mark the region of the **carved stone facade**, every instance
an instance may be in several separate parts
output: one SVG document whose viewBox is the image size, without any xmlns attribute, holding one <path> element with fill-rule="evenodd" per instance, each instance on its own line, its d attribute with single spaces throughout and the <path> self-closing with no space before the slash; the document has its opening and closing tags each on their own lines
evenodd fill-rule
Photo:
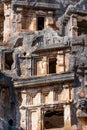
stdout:
<svg viewBox="0 0 87 130">
<path fill-rule="evenodd" d="M 18 129 L 29 130 L 87 130 L 87 0 L 47 0 L 4 0 L 0 2 L 0 66 L 1 73 L 0 78 L 0 117 L 7 121 L 9 124 L 10 129 Z M 6 128 L 1 129 L 6 130 Z"/>
</svg>

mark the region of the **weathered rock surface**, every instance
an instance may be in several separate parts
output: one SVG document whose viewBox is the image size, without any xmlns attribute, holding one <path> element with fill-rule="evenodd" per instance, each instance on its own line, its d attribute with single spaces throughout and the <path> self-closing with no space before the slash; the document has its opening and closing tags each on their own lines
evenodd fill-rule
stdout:
<svg viewBox="0 0 87 130">
<path fill-rule="evenodd" d="M 21 129 L 14 126 L 17 126 L 24 130 L 35 130 L 50 129 L 67 130 L 87 130 L 87 0 L 30 0 L 4 0 L 2 6 L 0 5 L 0 13 L 2 14 L 0 20 L 0 68 L 2 73 L 0 73 L 0 117 L 4 118 L 5 120 L 0 119 L 0 130 L 19 130 Z M 10 121 L 8 120 L 12 119 L 14 123 L 9 125 L 6 121 Z"/>
<path fill-rule="evenodd" d="M 6 121 L 1 118 L 0 119 L 0 130 L 20 130 L 22 129 L 12 126 L 10 126 Z"/>
</svg>

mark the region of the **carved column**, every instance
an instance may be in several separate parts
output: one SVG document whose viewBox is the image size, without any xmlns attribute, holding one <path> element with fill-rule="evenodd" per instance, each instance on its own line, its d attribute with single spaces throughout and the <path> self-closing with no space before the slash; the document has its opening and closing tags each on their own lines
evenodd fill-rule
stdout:
<svg viewBox="0 0 87 130">
<path fill-rule="evenodd" d="M 38 108 L 38 126 L 37 130 L 42 130 L 42 117 L 41 112 L 41 108 Z"/>
<path fill-rule="evenodd" d="M 26 69 L 25 73 L 27 74 L 24 75 L 29 76 L 30 76 L 35 72 L 31 72 L 33 71 L 32 68 L 32 62 L 31 64 L 32 60 L 32 57 L 28 57 L 30 58 L 26 57 Z"/>
<path fill-rule="evenodd" d="M 71 113 L 70 106 L 71 105 L 67 104 L 65 105 L 64 106 L 64 120 L 65 130 L 70 130 L 71 128 Z"/>
<path fill-rule="evenodd" d="M 54 101 L 54 93 L 52 88 L 51 91 L 49 93 L 49 103 L 53 103 Z"/>
<path fill-rule="evenodd" d="M 26 128 L 26 95 L 27 97 L 26 92 L 25 89 L 23 92 L 22 90 L 20 97 L 21 95 L 20 99 L 17 100 L 21 100 L 18 102 L 21 102 L 20 111 L 20 126 L 25 130 Z"/>
<path fill-rule="evenodd" d="M 48 61 L 46 56 L 44 56 L 42 60 L 42 72 L 44 75 L 48 73 Z"/>
<path fill-rule="evenodd" d="M 57 56 L 56 69 L 56 73 L 60 73 L 64 72 L 64 62 L 63 51 L 59 51 L 61 52 L 58 52 Z"/>
<path fill-rule="evenodd" d="M 48 14 L 45 19 L 44 29 L 45 27 L 45 29 L 51 27 L 53 27 L 54 22 L 53 17 L 53 12 L 49 11 L 51 12 L 48 12 Z"/>
<path fill-rule="evenodd" d="M 32 14 L 30 18 L 31 21 L 29 22 L 31 23 L 29 27 L 30 30 L 35 31 L 37 30 L 37 25 L 36 27 L 37 23 L 37 19 L 36 14 Z"/>
<path fill-rule="evenodd" d="M 23 17 L 22 10 L 23 12 L 22 8 L 17 8 L 17 12 L 15 20 L 16 20 L 16 30 L 14 31 L 19 32 L 20 32 L 22 28 L 22 15 Z"/>
<path fill-rule="evenodd" d="M 48 71 L 48 64 L 47 57 L 45 55 L 42 59 L 38 60 L 37 60 L 36 64 L 37 70 L 37 75 L 46 75 Z"/>
<path fill-rule="evenodd" d="M 65 70 L 66 72 L 69 71 L 69 64 L 70 52 L 68 49 L 65 54 Z"/>
<path fill-rule="evenodd" d="M 71 37 L 76 36 L 78 36 L 78 32 L 77 21 L 77 16 L 73 14 L 72 14 L 70 18 L 70 28 L 69 32 Z"/>
<path fill-rule="evenodd" d="M 9 3 L 8 5 L 4 4 L 4 14 L 5 18 L 4 25 L 4 39 L 3 37 L 4 42 L 7 42 L 9 37 L 10 37 L 11 33 L 11 14 L 12 10 L 11 9 L 11 5 Z"/>
</svg>

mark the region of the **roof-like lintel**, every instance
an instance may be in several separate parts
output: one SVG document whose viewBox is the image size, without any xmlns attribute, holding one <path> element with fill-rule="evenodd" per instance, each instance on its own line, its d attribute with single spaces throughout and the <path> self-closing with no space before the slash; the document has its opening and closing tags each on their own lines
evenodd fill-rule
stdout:
<svg viewBox="0 0 87 130">
<path fill-rule="evenodd" d="M 51 85 L 61 83 L 68 82 L 69 83 L 70 82 L 71 84 L 71 80 L 73 83 L 74 79 L 74 73 L 71 73 L 67 72 L 69 73 L 55 74 L 50 74 L 43 76 L 32 76 L 28 78 L 21 78 L 13 79 L 14 83 L 14 87 L 17 88 L 23 87 L 21 88 L 25 87 L 24 88 L 26 87 L 27 89 L 29 87 L 30 88 L 39 86 L 42 87 L 40 86 Z"/>
<path fill-rule="evenodd" d="M 55 3 L 50 3 L 52 2 L 48 3 L 50 2 L 39 2 L 31 1 L 25 0 L 27 1 L 23 0 L 22 1 L 20 0 L 15 0 L 17 1 L 14 0 L 12 1 L 13 5 L 18 6 L 24 7 L 25 6 L 31 8 L 39 8 L 43 9 L 41 8 L 46 9 L 52 9 L 53 10 L 60 9 L 60 5 Z"/>
</svg>

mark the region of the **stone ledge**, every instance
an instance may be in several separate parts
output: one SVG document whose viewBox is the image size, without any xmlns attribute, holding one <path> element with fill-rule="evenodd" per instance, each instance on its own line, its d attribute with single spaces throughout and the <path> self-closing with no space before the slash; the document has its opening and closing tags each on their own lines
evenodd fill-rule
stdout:
<svg viewBox="0 0 87 130">
<path fill-rule="evenodd" d="M 38 7 L 45 8 L 51 8 L 52 10 L 55 9 L 60 9 L 60 5 L 58 4 L 49 3 L 45 2 L 29 2 L 26 0 L 21 0 L 13 1 L 15 0 L 11 1 L 13 2 L 13 6 L 14 5 L 26 6 L 26 5 L 30 7 L 34 7 L 38 8 L 36 7 L 40 8 Z"/>
<path fill-rule="evenodd" d="M 28 78 L 21 78 L 13 79 L 14 85 L 15 88 L 26 87 L 33 87 L 37 86 L 52 85 L 53 84 L 67 82 L 68 81 L 69 82 L 74 81 L 74 73 L 63 73 L 61 74 L 51 74 L 43 76 L 32 76 Z"/>
</svg>

